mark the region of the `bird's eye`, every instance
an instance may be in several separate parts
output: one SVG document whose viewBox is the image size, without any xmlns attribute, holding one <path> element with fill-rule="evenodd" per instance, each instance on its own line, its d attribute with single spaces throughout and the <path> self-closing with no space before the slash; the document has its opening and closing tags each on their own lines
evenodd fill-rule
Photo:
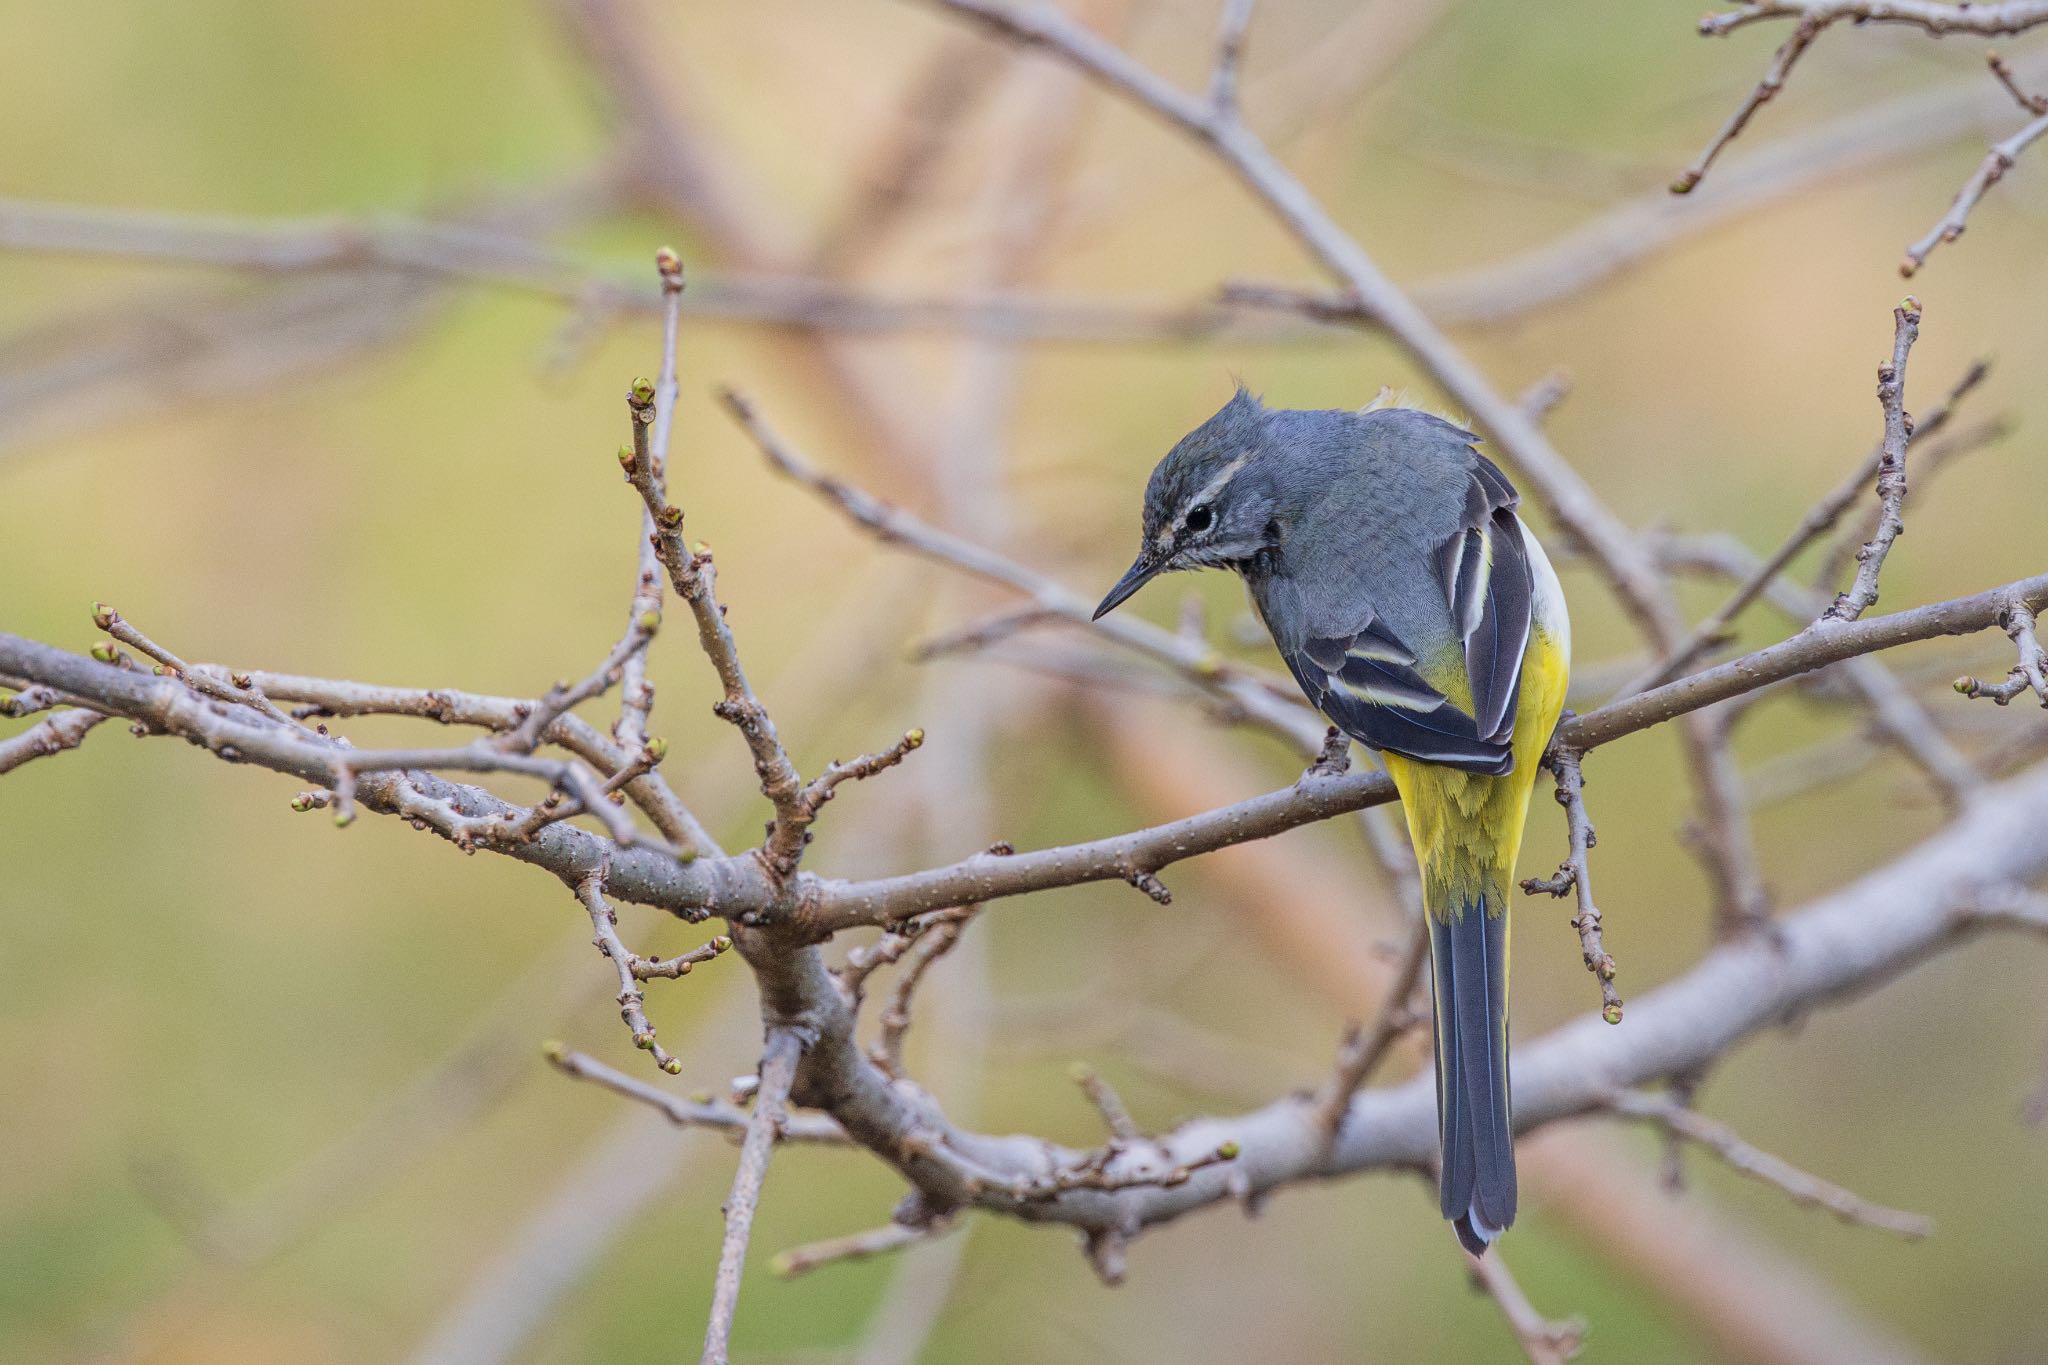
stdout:
<svg viewBox="0 0 2048 1365">
<path fill-rule="evenodd" d="M 1196 533 L 1206 531 L 1212 523 L 1213 517 L 1211 508 L 1206 504 L 1200 504 L 1189 510 L 1184 519 L 1184 525 L 1188 531 Z"/>
</svg>

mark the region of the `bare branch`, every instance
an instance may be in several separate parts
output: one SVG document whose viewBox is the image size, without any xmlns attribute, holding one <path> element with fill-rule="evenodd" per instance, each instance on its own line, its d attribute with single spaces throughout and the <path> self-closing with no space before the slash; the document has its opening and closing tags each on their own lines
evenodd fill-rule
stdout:
<svg viewBox="0 0 2048 1365">
<path fill-rule="evenodd" d="M 954 947 L 967 923 L 982 908 L 977 904 L 959 906 L 954 913 L 929 917 L 927 925 L 901 955 L 902 965 L 889 1003 L 880 1016 L 881 1034 L 874 1051 L 875 1060 L 893 1074 L 904 1075 L 903 1041 L 912 1020 L 912 1006 L 915 994 L 927 971 Z"/>
<path fill-rule="evenodd" d="M 511 730 L 527 714 L 531 701 L 444 689 L 393 688 L 355 682 L 252 670 L 247 674 L 256 688 L 279 701 L 303 704 L 297 708 L 302 718 L 382 714 L 410 716 L 450 725 L 471 725 L 498 731 Z M 605 786 L 623 790 L 670 841 L 692 856 L 717 855 L 720 850 L 703 826 L 652 767 L 616 786 L 620 774 L 652 758 L 657 763 L 665 748 L 657 739 L 631 751 L 574 715 L 562 715 L 546 730 L 546 741 L 568 750 L 606 776 Z M 535 819 L 529 832 L 534 833 L 552 820 Z M 508 834 L 521 827 L 516 820 L 505 827 Z"/>
<path fill-rule="evenodd" d="M 1141 1142 L 1144 1136 L 1118 1093 L 1094 1068 L 1078 1063 L 1071 1070 L 1072 1077 L 1101 1117 L 1113 1141 L 1123 1143 Z"/>
<path fill-rule="evenodd" d="M 658 1111 L 679 1127 L 708 1129 L 736 1137 L 748 1129 L 749 1111 L 707 1096 L 687 1099 L 640 1080 L 559 1043 L 550 1043 L 543 1048 L 547 1061 L 566 1076 L 600 1086 Z M 789 1116 L 782 1126 L 781 1141 L 844 1146 L 849 1140 L 842 1126 L 826 1115 L 801 1114 Z"/>
<path fill-rule="evenodd" d="M 643 838 L 640 847 L 623 847 L 563 823 L 548 825 L 533 841 L 515 846 L 472 843 L 548 869 L 571 886 L 606 865 L 608 894 L 696 919 L 713 912 L 748 922 L 783 922 L 791 931 L 820 937 L 859 925 L 885 925 L 930 911 L 1081 882 L 1129 879 L 1132 869 L 1153 871 L 1186 858 L 1393 799 L 1392 783 L 1381 773 L 1309 774 L 1292 786 L 1180 821 L 1095 841 L 1009 855 L 982 854 L 956 864 L 858 883 L 806 877 L 780 888 L 752 854 L 682 861 Z M 554 780 L 563 770 L 540 759 L 465 749 L 358 754 L 299 727 L 287 730 L 248 710 L 222 710 L 174 677 L 147 677 L 0 632 L 0 674 L 56 688 L 106 711 L 194 741 L 212 751 L 331 787 L 360 769 L 356 800 L 372 809 L 417 819 L 454 841 L 470 835 L 468 821 L 508 822 L 520 812 L 487 793 L 415 772 L 400 780 L 370 769 L 422 760 L 489 768 L 525 765 Z M 1984 629 L 2003 620 L 2015 601 L 2036 612 L 2048 605 L 2048 574 L 1980 593 L 1892 614 L 1810 628 L 1784 641 L 1563 723 L 1557 741 L 1581 753 L 1706 706 L 1854 657 L 1918 640 Z"/>
<path fill-rule="evenodd" d="M 1670 184 L 1670 193 L 1684 195 L 1696 188 L 1717 156 L 1748 124 L 1757 111 L 1781 90 L 1793 67 L 1826 25 L 1826 21 L 1807 16 L 1799 21 L 1793 32 L 1775 52 L 1762 77 L 1694 162 Z"/>
<path fill-rule="evenodd" d="M 2030 689 L 2041 699 L 2044 708 L 2048 708 L 2048 659 L 2036 633 L 2036 612 L 2025 601 L 2015 600 L 2002 614 L 2000 624 L 2013 641 L 2019 658 L 2002 683 L 1988 684 L 1968 676 L 1958 677 L 1954 684 L 1956 691 L 1969 698 L 1989 698 L 2002 707 L 2014 697 Z"/>
<path fill-rule="evenodd" d="M 1623 1003 L 1614 984 L 1617 971 L 1615 961 L 1604 949 L 1601 914 L 1591 893 L 1589 853 L 1597 839 L 1586 808 L 1580 754 L 1558 742 L 1544 759 L 1556 777 L 1555 797 L 1566 813 L 1569 853 L 1553 878 L 1524 880 L 1521 885 L 1526 894 L 1548 894 L 1556 898 L 1576 892 L 1578 911 L 1571 924 L 1579 935 L 1585 966 L 1597 979 L 1602 1000 L 1601 1017 L 1609 1024 L 1619 1024 L 1623 1016 Z"/>
<path fill-rule="evenodd" d="M 1496 1302 L 1521 1348 L 1532 1365 L 1563 1365 L 1578 1356 L 1588 1327 L 1582 1318 L 1550 1321 L 1534 1308 L 1509 1270 L 1502 1255 L 1496 1250 L 1483 1257 L 1466 1256 L 1466 1266 L 1474 1282 Z"/>
<path fill-rule="evenodd" d="M 1948 806 L 1958 807 L 1981 785 L 1982 773 L 1944 737 L 1931 715 L 1900 678 L 1875 657 L 1863 656 L 1835 666 L 1845 683 L 1869 707 L 1874 730 L 1925 774 Z M 1660 537 L 1660 553 L 1675 565 L 1696 565 L 1732 578 L 1755 581 L 1757 564 L 1745 547 L 1727 537 L 1685 538 Z M 1781 577 L 1765 585 L 1768 597 L 1791 619 L 1804 622 L 1819 619 L 1827 605 L 1819 593 Z M 1763 694 L 1750 693 L 1744 702 Z"/>
<path fill-rule="evenodd" d="M 1958 239 L 1965 230 L 1969 215 L 1984 195 L 2003 178 L 2029 146 L 2048 132 L 2048 112 L 2037 111 L 2038 117 L 2005 139 L 1993 145 L 1977 168 L 1958 192 L 1947 212 L 1926 235 L 1909 246 L 1900 267 L 1901 275 L 1909 278 L 1917 272 L 1938 245 Z"/>
<path fill-rule="evenodd" d="M 1418 905 L 1408 941 L 1375 1017 L 1367 1027 L 1351 1026 L 1342 1042 L 1334 1072 L 1316 1094 L 1316 1123 L 1328 1145 L 1335 1146 L 1352 1098 L 1385 1057 L 1395 1041 L 1428 1018 L 1426 1012 L 1417 1012 L 1412 1001 L 1429 953 L 1429 933 L 1426 915 Z"/>
<path fill-rule="evenodd" d="M 760 1066 L 760 1083 L 754 1099 L 754 1110 L 746 1128 L 738 1169 L 725 1206 L 726 1231 L 721 1249 L 702 1359 L 703 1365 L 727 1365 L 730 1338 L 741 1285 L 746 1252 L 759 1197 L 773 1149 L 782 1138 L 787 1119 L 786 1107 L 805 1045 L 800 1032 L 790 1027 L 772 1027 L 768 1032 Z"/>
<path fill-rule="evenodd" d="M 618 934 L 616 913 L 603 897 L 603 871 L 585 878 L 577 888 L 578 896 L 590 917 L 594 933 L 593 944 L 613 963 L 618 975 L 619 989 L 616 1000 L 635 1046 L 650 1053 L 657 1066 L 670 1075 L 681 1074 L 682 1062 L 665 1051 L 657 1041 L 656 1031 L 644 1012 L 643 981 L 660 978 L 679 979 L 701 962 L 709 961 L 731 948 L 732 940 L 723 934 L 696 949 L 666 960 L 645 959 L 627 948 Z"/>
<path fill-rule="evenodd" d="M 878 539 L 1030 597 L 1038 611 L 1083 627 L 1167 665 L 1243 712 L 1246 718 L 1295 742 L 1318 743 L 1324 729 L 1291 681 L 1227 663 L 1201 641 L 1158 628 L 1140 618 L 1115 616 L 1093 621 L 1095 601 L 1054 580 L 983 547 L 932 526 L 846 482 L 819 470 L 766 423 L 748 399 L 729 388 L 720 395 L 725 406 L 777 471 L 809 489 Z"/>
<path fill-rule="evenodd" d="M 1680 645 L 1666 654 L 1655 666 L 1615 691 L 1614 700 L 1669 681 L 1722 641 L 1725 632 L 1742 612 L 1766 593 L 1795 558 L 1822 535 L 1831 530 L 1876 477 L 1885 455 L 1881 439 L 1852 473 L 1819 501 L 1771 555 L 1757 563 L 1727 600 L 1701 621 Z M 1987 377 L 1991 364 L 1986 358 L 1973 362 L 1940 405 L 1913 426 L 1908 443 L 1924 441 L 1948 425 L 1960 401 Z"/>
<path fill-rule="evenodd" d="M 594 672 L 576 683 L 557 683 L 531 707 L 524 721 L 496 741 L 509 752 L 530 753 L 539 745 L 555 720 L 581 703 L 604 694 L 627 677 L 627 669 L 641 659 L 658 630 L 660 622 L 658 597 L 654 605 L 634 614 L 625 633 Z M 644 708 L 638 714 L 644 724 Z"/>
<path fill-rule="evenodd" d="M 655 396 L 655 419 L 648 441 L 650 465 L 657 478 L 665 480 L 678 386 L 679 313 L 684 290 L 684 277 L 680 258 L 666 246 L 657 252 L 656 263 L 662 293 L 663 356 Z M 656 549 L 657 528 L 651 509 L 643 509 L 637 543 L 635 590 L 628 610 L 631 624 L 658 623 L 663 595 L 662 565 Z M 630 653 L 623 663 L 620 716 L 612 729 L 616 738 L 629 748 L 646 738 L 654 691 L 646 675 L 645 649 Z"/>
<path fill-rule="evenodd" d="M 1700 181 L 1719 152 L 1742 131 L 1756 111 L 1778 93 L 1795 63 L 1824 30 L 1838 22 L 1893 24 L 1916 27 L 1935 38 L 1955 32 L 1995 36 L 2016 34 L 2048 22 L 2048 5 L 2039 0 L 2009 0 L 2005 3 L 1954 4 L 1925 0 L 1753 0 L 1734 10 L 1709 15 L 1700 21 L 1699 32 L 1707 36 L 1723 35 L 1754 22 L 1783 18 L 1794 20 L 1794 30 L 1777 50 L 1760 81 L 1694 163 L 1671 184 L 1672 193 L 1688 194 Z M 1991 71 L 2021 105 L 2037 115 L 2037 122 L 1995 146 L 1944 217 L 1928 235 L 1908 248 L 1900 272 L 1911 277 L 1939 242 L 1954 240 L 1963 230 L 1968 214 L 1986 190 L 2000 179 L 2024 148 L 2048 129 L 2048 104 L 2038 108 L 1994 54 L 1991 59 Z"/>
<path fill-rule="evenodd" d="M 956 1221 L 950 1216 L 933 1218 L 921 1224 L 892 1222 L 864 1231 L 788 1249 L 778 1254 L 771 1263 L 772 1272 L 780 1277 L 794 1278 L 829 1264 L 852 1260 L 863 1260 L 941 1237 L 955 1229 Z"/>
<path fill-rule="evenodd" d="M 2035 115 L 2048 114 L 2048 96 L 2034 94 L 2023 89 L 2015 72 L 1998 52 L 1987 53 L 1987 64 L 1994 77 L 2024 110 Z"/>
<path fill-rule="evenodd" d="M 52 756 L 79 746 L 91 729 L 108 719 L 106 715 L 87 710 L 69 710 L 44 720 L 8 739 L 0 740 L 0 774 L 5 774 L 35 759 Z"/>
<path fill-rule="evenodd" d="M 1856 23 L 1893 24 L 1918 28 L 1932 36 L 1963 34 L 1995 37 L 2015 34 L 2048 22 L 2048 0 L 2006 0 L 2002 3 L 1951 4 L 1941 0 L 1748 0 L 1740 8 L 1702 18 L 1698 27 L 1703 35 L 1720 36 L 1755 22 L 1779 18 L 1815 19 L 1827 25 L 1844 19 Z"/>
<path fill-rule="evenodd" d="M 1851 588 L 1837 597 L 1824 616 L 1827 620 L 1852 621 L 1877 600 L 1879 575 L 1890 548 L 1903 529 L 1903 504 L 1907 489 L 1906 460 L 1912 422 L 1903 405 L 1908 354 L 1918 335 L 1921 308 L 1917 300 L 1910 297 L 1894 309 L 1895 337 L 1892 359 L 1878 372 L 1878 396 L 1883 412 L 1883 443 L 1877 478 L 1877 493 L 1883 509 L 1877 532 L 1858 554 L 1858 570 Z"/>
<path fill-rule="evenodd" d="M 805 804 L 803 780 L 788 755 L 768 713 L 749 683 L 723 608 L 716 596 L 715 566 L 708 546 L 685 547 L 682 539 L 683 511 L 667 500 L 663 459 L 650 440 L 649 429 L 660 419 L 655 386 L 641 378 L 629 390 L 628 403 L 633 423 L 634 445 L 618 452 L 627 480 L 640 495 L 647 511 L 655 555 L 696 620 L 700 645 L 720 679 L 724 695 L 713 711 L 738 729 L 751 753 L 760 787 L 776 813 L 763 852 L 767 868 L 780 879 L 792 875 L 800 861 L 816 811 Z"/>
<path fill-rule="evenodd" d="M 1046 50 L 1192 137 L 1237 178 L 1338 282 L 1354 316 L 1378 325 L 1484 429 L 1521 473 L 1525 487 L 1571 537 L 1588 547 L 1631 617 L 1654 634 L 1676 636 L 1684 627 L 1640 545 L 1550 444 L 1536 423 L 1511 399 L 1499 393 L 1441 331 L 1379 268 L 1367 253 L 1237 117 L 1175 87 L 1050 4 L 1022 6 L 1003 0 L 936 0 L 939 4 L 1013 41 Z"/>
<path fill-rule="evenodd" d="M 1870 1203 L 1848 1191 L 1801 1170 L 1746 1141 L 1727 1126 L 1707 1118 L 1670 1097 L 1641 1091 L 1623 1090 L 1612 1094 L 1609 1105 L 1615 1113 L 1656 1123 L 1668 1133 L 1711 1150 L 1736 1172 L 1778 1187 L 1797 1203 L 1825 1209 L 1844 1221 L 1893 1233 L 1912 1240 L 1932 1235 L 1932 1219 Z"/>
<path fill-rule="evenodd" d="M 1227 116 L 1235 112 L 1238 96 L 1238 81 L 1246 35 L 1257 0 L 1223 0 L 1208 93 L 1210 102 L 1219 115 Z"/>
<path fill-rule="evenodd" d="M 1833 177 L 1870 168 L 1974 134 L 2002 113 L 1982 81 L 1974 77 L 1905 92 L 1749 150 L 1742 157 L 1715 169 L 1712 191 L 1676 198 L 1664 188 L 1621 201 L 1553 239 L 1506 258 L 1415 282 L 1410 295 L 1441 325 L 1497 325 L 1568 298 L 1639 265 L 1680 242 L 1706 234 Z M 2031 63 L 2026 70 L 2038 76 L 2044 68 Z"/>
<path fill-rule="evenodd" d="M 920 728 L 913 728 L 905 733 L 898 742 L 884 750 L 862 756 L 849 762 L 832 761 L 821 774 L 804 788 L 801 797 L 803 805 L 814 815 L 823 804 L 832 799 L 840 785 L 848 781 L 865 780 L 899 764 L 910 753 L 921 747 L 925 740 L 925 732 Z"/>
</svg>

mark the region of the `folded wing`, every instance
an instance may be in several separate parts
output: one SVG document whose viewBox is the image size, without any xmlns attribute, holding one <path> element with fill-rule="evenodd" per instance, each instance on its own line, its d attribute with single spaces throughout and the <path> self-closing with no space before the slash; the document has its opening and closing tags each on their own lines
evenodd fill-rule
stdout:
<svg viewBox="0 0 2048 1365">
<path fill-rule="evenodd" d="M 1420 760 L 1498 776 L 1512 769 L 1511 744 L 1523 656 L 1531 629 L 1533 582 L 1513 487 L 1492 463 L 1475 452 L 1459 527 L 1437 547 L 1433 569 L 1461 643 L 1468 710 L 1418 672 L 1416 655 L 1374 614 L 1355 633 L 1342 637 L 1311 637 L 1285 657 L 1307 695 L 1333 721 L 1362 743 Z"/>
</svg>

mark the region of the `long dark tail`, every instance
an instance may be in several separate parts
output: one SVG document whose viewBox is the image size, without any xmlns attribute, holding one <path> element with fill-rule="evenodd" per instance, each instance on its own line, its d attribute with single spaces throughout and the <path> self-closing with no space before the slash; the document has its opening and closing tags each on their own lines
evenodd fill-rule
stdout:
<svg viewBox="0 0 2048 1365">
<path fill-rule="evenodd" d="M 1452 906 L 1430 906 L 1441 1154 L 1441 1204 L 1444 1217 L 1453 1222 L 1460 1241 L 1473 1255 L 1482 1255 L 1495 1237 L 1515 1221 L 1517 1194 L 1510 1109 L 1507 1023 L 1508 927 L 1505 891 L 1494 891 Z"/>
</svg>

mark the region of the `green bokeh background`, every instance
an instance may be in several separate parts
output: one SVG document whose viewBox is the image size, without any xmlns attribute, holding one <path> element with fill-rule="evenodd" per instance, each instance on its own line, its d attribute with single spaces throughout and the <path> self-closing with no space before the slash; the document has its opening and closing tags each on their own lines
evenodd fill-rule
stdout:
<svg viewBox="0 0 2048 1365">
<path fill-rule="evenodd" d="M 0 1360 L 307 1361 L 404 1360 L 572 1169 L 634 1118 L 614 1099 L 549 1075 L 538 1042 L 557 1035 L 634 1068 L 574 901 L 532 871 L 368 819 L 345 831 L 286 809 L 291 783 L 107 728 L 76 753 L 8 775 L 0 801 Z M 659 357 L 653 323 L 628 317 L 554 364 L 566 309 L 522 293 L 412 283 L 383 344 L 313 354 L 258 340 L 232 379 L 189 392 L 128 352 L 33 402 L 4 385 L 103 331 L 139 336 L 144 357 L 195 349 L 213 311 L 306 281 L 156 264 L 0 251 L 0 627 L 83 650 L 101 598 L 190 659 L 525 696 L 602 656 L 620 625 L 637 515 L 611 467 L 623 383 Z M 271 217 L 431 213 L 578 176 L 607 152 L 593 79 L 544 6 L 468 4 L 69 6 L 0 0 L 0 184 L 10 196 L 110 208 Z M 1459 338 L 1505 389 L 1566 365 L 1575 391 L 1550 424 L 1560 447 L 1630 523 L 1725 530 L 1767 549 L 1875 437 L 1872 366 L 1888 351 L 1899 247 L 1925 230 L 1982 152 L 1967 139 L 1816 184 L 1556 305 Z M 2040 957 L 2002 941 L 1950 953 L 1881 993 L 1747 1045 L 1710 1079 L 1702 1103 L 1755 1140 L 1874 1199 L 1935 1215 L 1938 1235 L 1918 1245 L 1843 1226 L 1695 1157 L 1687 1195 L 1813 1273 L 1882 1332 L 1933 1358 L 2037 1360 L 2048 1337 L 2048 1141 L 2014 1117 L 2041 1064 Z M 767 473 L 709 398 L 714 382 L 740 383 L 828 465 L 927 510 L 937 481 L 845 404 L 797 335 L 708 322 L 685 329 L 674 479 L 695 533 L 711 541 L 748 662 L 809 766 L 917 725 L 933 667 L 1024 695 L 986 766 L 995 832 L 1025 847 L 1183 813 L 1140 803 L 1104 760 L 1101 710 L 978 661 L 907 665 L 903 642 L 966 617 L 942 570 L 903 566 Z M 1394 69 L 1332 98 L 1279 149 L 1398 279 L 1425 278 L 1543 243 L 1625 194 L 1655 193 L 1755 79 L 1774 33 L 1703 43 L 1680 7 L 1484 2 L 1447 7 Z M 1255 1222 L 1217 1210 L 1146 1236 L 1121 1290 L 1102 1289 L 1064 1232 L 977 1221 L 924 1361 L 1506 1359 L 1514 1348 L 1413 1180 L 1378 1177 L 1284 1192 Z M 946 1006 L 996 1021 L 986 1056 L 936 1026 L 919 1047 L 980 1126 L 1095 1139 L 1067 1063 L 1101 1065 L 1147 1124 L 1256 1102 L 1318 1077 L 1342 1022 L 1199 864 L 1176 870 L 1170 909 L 1114 886 L 1001 906 L 978 925 L 986 976 Z M 1371 337 L 1296 344 L 1042 345 L 1022 354 L 996 498 L 1015 555 L 1089 591 L 1121 567 L 1143 471 L 1240 376 L 1278 404 L 1352 406 L 1415 377 Z M 637 34 L 791 241 L 832 222 L 912 75 L 951 31 L 922 7 L 880 0 L 651 5 Z M 1979 352 L 1998 358 L 1975 415 L 2010 414 L 2016 433 L 1920 491 L 1884 582 L 1887 607 L 1965 591 L 2041 570 L 2048 169 L 2023 163 L 1912 287 L 1927 305 L 1910 391 L 1920 409 Z M 1218 173 L 1156 126 L 1092 96 L 1032 285 L 1192 300 L 1226 276 L 1310 278 L 1291 245 Z M 676 1133 L 642 1210 L 516 1358 L 532 1362 L 668 1360 L 689 1354 L 701 1329 L 731 1152 L 712 1136 Z M 521 1059 L 499 1103 L 320 1198 L 324 1213 L 260 1266 L 207 1275 L 165 1204 L 257 1197 L 479 1032 Z M 1652 734 L 1599 754 L 1592 771 L 1609 937 L 1632 993 L 1683 969 L 1710 938 L 1706 885 L 1676 834 L 1687 804 L 1670 738 Z M 1538 1306 L 1590 1319 L 1587 1361 L 1703 1361 L 1729 1349 L 1634 1266 L 1537 1193 L 1508 1250 Z M 1758 817 L 1776 900 L 1787 908 L 1879 862 L 1941 819 L 1906 769 L 1888 758 Z M 824 1359 L 861 1343 L 899 1262 L 748 1281 L 735 1344 L 742 1359 Z M 1828 35 L 1751 142 L 1976 69 L 1978 49 L 1846 31 Z M 703 659 L 673 630 L 652 651 L 672 776 L 739 841 L 759 825 L 737 740 L 713 719 Z M 756 1255 L 882 1221 L 900 1190 L 871 1159 L 796 1149 L 778 1161 L 756 1233 Z M 987 226 L 977 207 L 1005 125 L 973 123 L 878 280 L 908 290 L 958 286 Z M 1169 1077 L 1025 1001 L 1130 995 L 1261 1049 L 1266 1085 L 1191 1061 Z M 652 998 L 692 1088 L 748 1071 L 750 984 L 725 961 Z M 715 278 L 719 245 L 670 213 L 596 203 L 552 236 L 594 271 L 637 283 L 658 241 Z M 1517 1028 L 1525 1038 L 1586 1008 L 1590 993 L 1562 914 L 1544 905 L 1518 924 Z M 1253 31 L 1248 114 L 1299 101 L 1290 69 L 1354 15 L 1336 0 L 1270 0 Z M 954 347 L 927 338 L 861 344 L 943 454 Z M 901 866 L 881 783 L 834 805 L 816 859 L 834 872 Z M 1180 80 L 1197 79 L 1213 7 L 1148 5 L 1125 30 L 1140 53 Z M 1743 729 L 1746 764 L 1853 728 L 1840 713 L 1787 698 Z M 1568 570 L 1581 661 L 1612 659 L 1631 643 L 1592 579 Z M 1386 897 L 1348 829 L 1286 836 L 1351 870 L 1361 915 L 1391 926 Z M 1271 746 L 1141 700 L 1277 784 L 1295 764 Z M 1227 625 L 1242 599 L 1215 575 L 1138 602 L 1161 621 L 1192 591 Z M 2004 667 L 1996 640 L 1907 653 L 1904 665 Z M 635 914 L 628 929 L 671 951 L 694 933 Z M 1539 870 L 1561 838 L 1541 801 L 1527 863 Z M 954 857 L 979 836 L 929 827 L 924 846 Z M 364 723 L 353 734 L 426 742 L 421 729 Z"/>
</svg>

